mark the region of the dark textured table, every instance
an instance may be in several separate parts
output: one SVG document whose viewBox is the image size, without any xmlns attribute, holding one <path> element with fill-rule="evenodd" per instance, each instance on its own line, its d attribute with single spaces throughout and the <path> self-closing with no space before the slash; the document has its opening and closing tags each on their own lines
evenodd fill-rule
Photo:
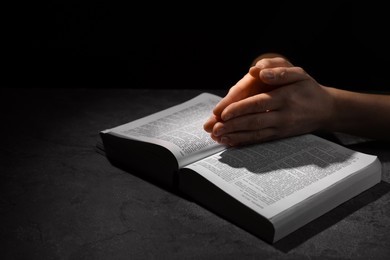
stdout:
<svg viewBox="0 0 390 260">
<path fill-rule="evenodd" d="M 172 192 L 112 166 L 95 148 L 99 131 L 133 120 L 192 98 L 203 90 L 147 90 L 113 89 L 3 89 L 1 93 L 1 126 L 0 165 L 1 181 L 0 198 L 1 242 L 0 259 L 223 259 L 384 259 L 390 257 L 390 144 L 341 135 L 336 136 L 340 142 L 356 150 L 378 155 L 383 165 L 382 182 L 300 229 L 273 245 L 267 243 L 188 200 Z M 224 90 L 212 92 L 224 94 Z"/>
</svg>

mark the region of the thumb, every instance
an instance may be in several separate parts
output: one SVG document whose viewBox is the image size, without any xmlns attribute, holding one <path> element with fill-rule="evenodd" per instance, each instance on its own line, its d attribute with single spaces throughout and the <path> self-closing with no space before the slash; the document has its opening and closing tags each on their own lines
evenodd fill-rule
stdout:
<svg viewBox="0 0 390 260">
<path fill-rule="evenodd" d="M 253 95 L 257 93 L 258 91 L 259 80 L 253 77 L 248 73 L 245 76 L 237 82 L 234 86 L 230 88 L 227 94 L 215 107 L 213 111 L 214 115 L 218 118 L 219 118 L 223 110 L 228 106 L 233 103 L 241 100 Z"/>
<path fill-rule="evenodd" d="M 278 68 L 274 68 L 264 69 L 260 71 L 260 79 L 266 83 L 267 84 L 275 86 L 282 85 L 290 84 L 295 82 L 309 79 L 310 77 L 302 68 L 298 67 L 276 67 Z"/>
</svg>

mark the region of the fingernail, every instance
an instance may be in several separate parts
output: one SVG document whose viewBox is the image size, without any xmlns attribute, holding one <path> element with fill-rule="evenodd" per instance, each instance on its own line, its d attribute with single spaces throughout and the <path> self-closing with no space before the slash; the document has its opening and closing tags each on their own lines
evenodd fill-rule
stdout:
<svg viewBox="0 0 390 260">
<path fill-rule="evenodd" d="M 267 71 L 263 71 L 263 75 L 266 79 L 270 79 L 271 80 L 275 78 L 275 75 L 273 71 L 271 70 L 265 70 Z"/>
<path fill-rule="evenodd" d="M 204 124 L 206 124 L 210 123 L 213 119 L 212 117 L 211 117 L 207 119 Z"/>
<path fill-rule="evenodd" d="M 216 132 L 215 135 L 218 136 L 222 135 L 224 132 L 225 128 L 221 127 L 223 128 L 219 128 Z"/>
<path fill-rule="evenodd" d="M 232 118 L 233 118 L 233 114 L 227 114 L 223 116 L 223 120 L 226 121 Z"/>
<path fill-rule="evenodd" d="M 260 63 L 256 63 L 255 66 L 256 68 L 263 69 L 264 68 L 264 64 Z"/>
</svg>

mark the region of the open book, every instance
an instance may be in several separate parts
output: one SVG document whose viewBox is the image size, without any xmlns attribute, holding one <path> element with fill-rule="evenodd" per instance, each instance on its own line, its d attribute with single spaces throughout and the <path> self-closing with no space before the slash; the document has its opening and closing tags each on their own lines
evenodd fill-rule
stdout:
<svg viewBox="0 0 390 260">
<path fill-rule="evenodd" d="M 104 152 L 112 164 L 138 174 L 158 184 L 176 189 L 204 207 L 268 242 L 273 243 L 339 205 L 380 182 L 381 178 L 381 164 L 376 156 L 355 151 L 312 134 L 308 134 L 264 143 L 239 147 L 228 147 L 214 142 L 203 129 L 203 124 L 221 97 L 207 93 L 202 93 L 191 100 L 137 120 L 100 132 Z"/>
</svg>

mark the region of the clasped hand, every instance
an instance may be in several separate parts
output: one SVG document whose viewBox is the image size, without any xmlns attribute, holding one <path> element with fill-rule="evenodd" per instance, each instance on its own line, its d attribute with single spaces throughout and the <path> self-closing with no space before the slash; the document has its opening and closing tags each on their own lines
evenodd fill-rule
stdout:
<svg viewBox="0 0 390 260">
<path fill-rule="evenodd" d="M 215 107 L 211 116 L 204 125 L 204 129 L 209 133 L 214 140 L 220 143 L 232 146 L 261 142 L 302 134 L 325 128 L 329 122 L 332 113 L 333 101 L 326 87 L 319 84 L 301 68 L 292 65 L 287 59 L 280 57 L 264 58 L 258 61 L 255 66 L 251 67 L 248 73 L 231 88 L 228 93 Z"/>
</svg>

